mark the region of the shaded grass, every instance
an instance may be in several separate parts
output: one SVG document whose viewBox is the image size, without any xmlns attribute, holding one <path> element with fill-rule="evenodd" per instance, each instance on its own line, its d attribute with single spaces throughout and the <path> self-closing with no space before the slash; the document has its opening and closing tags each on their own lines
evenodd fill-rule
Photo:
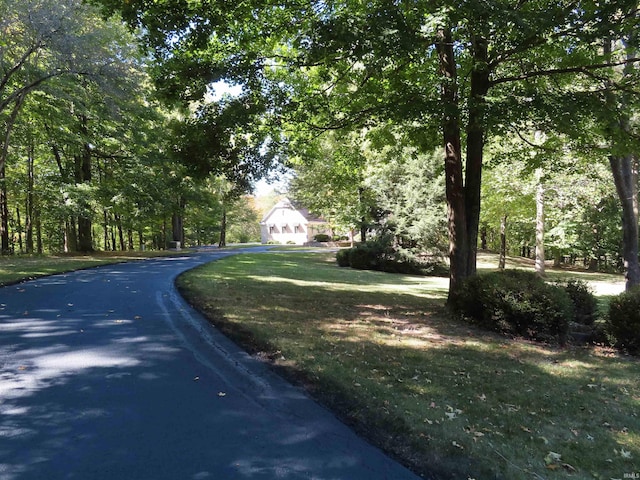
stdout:
<svg viewBox="0 0 640 480">
<path fill-rule="evenodd" d="M 354 428 L 420 474 L 455 479 L 499 479 L 619 478 L 640 471 L 640 408 L 639 363 L 604 349 L 557 349 L 486 333 L 449 317 L 444 309 L 448 279 L 397 275 L 336 267 L 333 255 L 290 253 L 234 256 L 195 270 L 179 278 L 179 286 L 188 299 L 212 319 L 221 329 L 255 353 L 269 360 L 285 375 L 305 385 L 313 395 L 333 409 Z"/>
<path fill-rule="evenodd" d="M 107 264 L 112 264 L 160 256 L 176 255 L 178 252 L 168 251 L 133 252 L 97 252 L 90 254 L 64 254 L 40 256 L 29 256 L 25 255 L 5 256 L 0 256 L 0 286 L 7 285 L 30 279 L 53 274 L 60 273 Z"/>
</svg>

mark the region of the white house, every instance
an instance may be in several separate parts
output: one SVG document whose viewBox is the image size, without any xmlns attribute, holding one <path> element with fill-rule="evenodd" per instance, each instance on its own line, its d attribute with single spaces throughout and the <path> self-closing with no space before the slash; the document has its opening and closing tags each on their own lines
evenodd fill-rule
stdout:
<svg viewBox="0 0 640 480">
<path fill-rule="evenodd" d="M 323 219 L 313 215 L 306 209 L 298 207 L 285 197 L 275 205 L 264 217 L 260 223 L 261 229 L 261 240 L 263 244 L 271 242 L 284 244 L 288 243 L 302 245 L 308 242 L 314 242 L 314 235 L 321 234 L 332 235 L 328 223 Z"/>
</svg>

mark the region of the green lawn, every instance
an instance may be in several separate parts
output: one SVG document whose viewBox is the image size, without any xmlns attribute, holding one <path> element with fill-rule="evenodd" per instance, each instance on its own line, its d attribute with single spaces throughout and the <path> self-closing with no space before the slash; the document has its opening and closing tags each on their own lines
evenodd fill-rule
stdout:
<svg viewBox="0 0 640 480">
<path fill-rule="evenodd" d="M 230 257 L 189 272 L 178 279 L 181 290 L 223 330 L 253 352 L 271 361 L 283 374 L 305 385 L 310 392 L 363 434 L 418 472 L 434 471 L 445 479 L 625 479 L 640 474 L 640 362 L 605 348 L 555 348 L 524 341 L 516 341 L 484 332 L 448 316 L 444 309 L 448 279 L 407 276 L 338 268 L 332 254 L 284 252 Z M 615 290 L 620 288 L 621 276 L 578 274 L 587 281 L 594 280 Z M 492 257 L 481 257 L 480 268 L 492 268 Z M 568 275 L 550 271 L 550 276 Z"/>
<path fill-rule="evenodd" d="M 176 255 L 176 251 L 161 251 L 135 252 L 96 252 L 92 254 L 66 254 L 39 256 L 16 255 L 12 256 L 0 256 L 0 286 L 15 283 L 23 280 L 36 278 L 42 276 L 65 272 L 107 264 L 119 263 L 157 256 Z"/>
</svg>

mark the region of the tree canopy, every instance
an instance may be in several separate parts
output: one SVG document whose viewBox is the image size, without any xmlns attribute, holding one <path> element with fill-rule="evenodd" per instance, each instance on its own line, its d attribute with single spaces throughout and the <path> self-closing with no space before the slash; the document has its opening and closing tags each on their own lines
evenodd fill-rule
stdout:
<svg viewBox="0 0 640 480">
<path fill-rule="evenodd" d="M 635 86 L 637 69 L 627 68 L 623 79 L 612 75 L 616 68 L 638 62 L 633 49 L 638 18 L 637 1 L 535 1 L 393 2 L 384 0 L 362 3 L 349 0 L 307 3 L 250 1 L 232 5 L 225 1 L 166 2 L 150 4 L 142 0 L 102 0 L 107 11 L 120 11 L 125 20 L 142 31 L 147 44 L 153 48 L 158 84 L 171 96 L 190 99 L 204 96 L 210 82 L 222 79 L 242 86 L 246 94 L 259 101 L 285 131 L 295 125 L 295 135 L 393 122 L 412 130 L 411 143 L 428 151 L 438 136 L 445 159 L 446 196 L 449 209 L 449 229 L 452 290 L 475 270 L 484 146 L 490 136 L 511 129 L 535 129 L 545 125 L 563 125 L 575 116 L 587 117 L 585 104 L 599 112 L 606 111 L 606 91 L 624 91 Z M 624 150 L 632 140 L 624 130 L 610 146 L 611 151 Z M 616 39 L 616 48 L 603 49 L 603 39 Z M 589 117 L 596 122 L 606 115 L 597 113 Z"/>
</svg>

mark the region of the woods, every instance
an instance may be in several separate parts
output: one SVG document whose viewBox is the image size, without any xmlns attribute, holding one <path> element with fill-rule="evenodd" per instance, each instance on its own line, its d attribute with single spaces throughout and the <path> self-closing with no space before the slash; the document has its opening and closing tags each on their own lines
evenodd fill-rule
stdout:
<svg viewBox="0 0 640 480">
<path fill-rule="evenodd" d="M 292 192 L 343 230 L 359 232 L 361 240 L 385 230 L 395 235 L 399 246 L 449 257 L 451 295 L 475 270 L 477 250 L 493 238 L 493 249 L 524 251 L 536 246 L 531 172 L 541 168 L 545 176 L 538 183 L 538 208 L 545 207 L 546 232 L 539 231 L 537 253 L 542 258 L 544 246 L 557 262 L 579 258 L 614 269 L 620 260 L 630 288 L 640 281 L 637 257 L 637 37 L 638 10 L 635 2 L 506 2 L 359 2 L 341 1 L 304 4 L 255 1 L 232 6 L 222 2 L 172 2 L 150 5 L 140 0 L 95 0 L 91 5 L 71 0 L 55 5 L 4 0 L 1 100 L 3 125 L 0 174 L 5 179 L 0 197 L 2 251 L 79 250 L 164 246 L 166 240 L 205 242 L 198 233 L 184 235 L 182 229 L 204 232 L 184 217 L 206 202 L 207 178 L 222 178 L 228 186 L 218 192 L 215 243 L 227 242 L 219 227 L 231 219 L 223 206 L 230 200 L 240 201 L 255 181 L 280 165 L 293 171 Z M 237 86 L 237 94 L 216 96 L 214 90 L 219 86 Z M 417 176 L 423 180 L 409 194 L 401 187 Z M 572 196 L 594 200 L 592 205 L 567 201 Z"/>
<path fill-rule="evenodd" d="M 96 250 L 124 250 L 166 247 L 168 241 L 185 233 L 172 230 L 172 218 L 193 216 L 193 227 L 186 228 L 189 243 L 213 243 L 218 238 L 222 217 L 221 196 L 216 192 L 206 191 L 205 176 L 191 171 L 187 161 L 180 157 L 180 140 L 189 125 L 180 106 L 162 103 L 149 75 L 150 65 L 135 36 L 117 19 L 105 20 L 98 9 L 79 0 L 66 0 L 61 2 L 8 0 L 0 2 L 0 119 L 2 144 L 0 150 L 0 236 L 2 253 L 89 252 Z M 229 149 L 229 138 L 214 140 L 212 145 L 201 145 L 202 151 L 188 156 L 192 163 L 204 160 L 207 151 L 229 151 L 237 155 L 215 171 L 232 177 L 233 169 L 245 160 L 236 157 L 241 148 Z M 211 195 L 215 204 L 205 227 L 194 220 Z M 232 205 L 247 203 L 239 195 L 247 190 L 247 179 L 236 190 Z M 233 181 L 239 181 L 246 172 L 239 170 Z"/>
</svg>

